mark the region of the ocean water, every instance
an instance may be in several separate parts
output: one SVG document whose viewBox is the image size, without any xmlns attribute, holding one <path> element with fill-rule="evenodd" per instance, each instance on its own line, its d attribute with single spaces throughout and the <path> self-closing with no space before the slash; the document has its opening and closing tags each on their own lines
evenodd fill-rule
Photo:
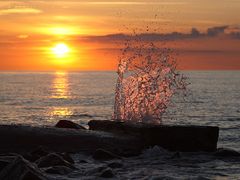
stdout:
<svg viewBox="0 0 240 180">
<path fill-rule="evenodd" d="M 115 72 L 80 72 L 76 73 L 56 72 L 0 72 L 0 124 L 26 124 L 36 126 L 53 126 L 58 120 L 65 119 L 87 126 L 88 121 L 94 119 L 98 120 L 105 119 L 111 119 L 113 111 L 115 85 L 117 76 Z M 163 123 L 168 124 L 186 124 L 209 125 L 215 125 L 220 127 L 219 147 L 232 148 L 240 152 L 240 71 L 185 71 L 184 73 L 189 79 L 189 96 L 186 101 L 178 100 L 176 104 L 169 107 L 169 110 L 163 119 Z M 169 163 L 163 158 L 158 158 L 150 156 L 146 158 L 146 152 L 143 156 L 126 160 L 130 169 L 125 169 L 128 174 L 124 174 L 124 171 L 117 172 L 123 177 L 135 177 L 144 178 L 146 174 L 150 171 L 157 176 L 160 173 L 164 177 L 170 174 L 174 177 L 209 177 L 215 179 L 240 179 L 240 167 L 239 162 L 215 160 L 207 161 L 208 156 L 200 154 L 194 156 L 187 154 L 183 159 Z M 150 154 L 161 154 L 162 150 L 156 149 Z M 146 166 L 142 167 L 143 161 Z M 184 167 L 180 169 L 181 163 Z M 195 160 L 197 164 L 193 166 Z M 159 164 L 163 165 L 160 169 Z"/>
</svg>

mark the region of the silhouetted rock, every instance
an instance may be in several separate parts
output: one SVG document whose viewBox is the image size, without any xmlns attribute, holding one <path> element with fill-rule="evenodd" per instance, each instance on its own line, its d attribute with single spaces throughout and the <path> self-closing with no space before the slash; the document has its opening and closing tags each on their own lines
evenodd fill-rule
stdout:
<svg viewBox="0 0 240 180">
<path fill-rule="evenodd" d="M 219 128 L 211 126 L 189 126 L 157 125 L 149 124 L 126 122 L 102 120 L 93 120 L 88 123 L 90 130 L 95 130 L 114 133 L 114 134 L 127 135 L 135 137 L 140 141 L 145 148 L 151 147 L 157 145 L 171 151 L 185 151 L 189 152 L 200 151 L 206 151 L 211 152 L 216 151 L 219 132 Z"/>
<path fill-rule="evenodd" d="M 102 149 L 97 149 L 93 155 L 93 158 L 96 160 L 110 160 L 115 159 L 119 159 L 122 158 L 106 150 Z"/>
<path fill-rule="evenodd" d="M 17 154 L 13 154 L 9 153 L 11 154 L 1 154 L 0 157 L 0 171 L 6 167 L 8 165 L 15 160 L 18 155 Z"/>
<path fill-rule="evenodd" d="M 84 164 L 88 163 L 88 161 L 84 160 L 79 160 L 79 163 Z"/>
<path fill-rule="evenodd" d="M 56 166 L 65 166 L 70 168 L 74 168 L 74 166 L 70 163 L 62 158 L 60 155 L 53 153 L 49 154 L 48 155 L 41 158 L 36 162 L 39 168 L 49 167 Z"/>
<path fill-rule="evenodd" d="M 128 154 L 139 152 L 140 153 L 143 149 L 139 140 L 131 136 L 119 135 L 115 135 L 115 134 L 97 131 L 83 130 L 82 129 L 76 130 L 71 130 L 63 128 L 47 127 L 39 127 L 16 125 L 0 125 L 0 153 L 13 152 L 21 153 L 25 153 L 37 148 L 41 146 L 45 148 L 50 152 L 65 152 L 78 153 L 80 152 L 90 154 L 94 153 L 97 148 L 103 148 L 116 154 L 123 155 L 120 153 L 128 152 Z"/>
<path fill-rule="evenodd" d="M 17 156 L 15 160 L 4 168 L 0 173 L 0 179 L 3 180 L 46 180 L 48 179 L 46 175 L 44 175 L 44 173 L 33 164 L 31 164 L 31 163 L 20 156 Z"/>
<path fill-rule="evenodd" d="M 59 153 L 60 156 L 66 161 L 72 164 L 74 164 L 75 163 L 73 159 L 70 155 L 71 154 L 65 152 L 63 153 Z"/>
<path fill-rule="evenodd" d="M 39 146 L 39 147 L 35 149 L 29 153 L 24 156 L 24 158 L 25 158 L 30 161 L 33 162 L 39 159 L 44 156 L 48 155 L 50 152 L 45 149 L 41 146 Z"/>
<path fill-rule="evenodd" d="M 66 175 L 72 172 L 73 170 L 71 168 L 64 166 L 53 166 L 55 167 L 50 167 L 45 170 L 46 173 L 51 174 Z"/>
<path fill-rule="evenodd" d="M 10 162 L 7 160 L 5 160 L 1 158 L 0 161 L 0 171 L 6 167 Z"/>
<path fill-rule="evenodd" d="M 221 148 L 217 149 L 217 151 L 215 152 L 215 156 L 222 157 L 240 157 L 240 152 L 238 152 L 232 149 L 222 148 Z"/>
<path fill-rule="evenodd" d="M 54 126 L 58 128 L 62 128 L 77 129 L 85 129 L 83 130 L 87 129 L 82 126 L 71 121 L 67 120 L 61 120 Z"/>
<path fill-rule="evenodd" d="M 180 152 L 176 152 L 170 157 L 173 159 L 178 158 L 182 157 L 181 156 Z"/>
<path fill-rule="evenodd" d="M 105 178 L 113 178 L 115 176 L 112 170 L 113 169 L 108 168 L 106 169 L 105 169 L 101 172 L 100 177 Z"/>
<path fill-rule="evenodd" d="M 123 167 L 123 164 L 119 162 L 112 162 L 108 164 L 108 167 L 113 168 L 111 169 L 119 168 Z"/>
</svg>

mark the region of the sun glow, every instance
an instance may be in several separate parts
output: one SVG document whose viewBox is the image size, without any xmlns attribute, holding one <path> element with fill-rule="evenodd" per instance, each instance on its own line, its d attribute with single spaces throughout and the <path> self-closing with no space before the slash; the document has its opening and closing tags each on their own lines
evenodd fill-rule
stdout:
<svg viewBox="0 0 240 180">
<path fill-rule="evenodd" d="M 64 43 L 60 43 L 58 44 L 54 47 L 52 49 L 53 53 L 58 57 L 60 58 L 64 57 L 70 52 L 70 48 L 65 44 Z"/>
</svg>

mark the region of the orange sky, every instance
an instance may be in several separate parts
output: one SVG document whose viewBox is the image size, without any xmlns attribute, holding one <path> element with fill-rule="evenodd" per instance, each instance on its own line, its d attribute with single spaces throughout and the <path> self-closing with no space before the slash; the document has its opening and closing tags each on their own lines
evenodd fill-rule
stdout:
<svg viewBox="0 0 240 180">
<path fill-rule="evenodd" d="M 104 1 L 64 0 L 27 0 L 25 1 L 19 0 L 13 1 L 0 1 L 0 70 L 10 71 L 15 70 L 47 71 L 52 70 L 67 70 L 71 71 L 88 70 L 115 70 L 117 64 L 118 48 L 123 46 L 125 39 L 119 39 L 115 41 L 113 35 L 106 39 L 106 35 L 122 33 L 127 34 L 131 34 L 134 30 L 138 33 L 152 33 L 161 34 L 161 37 L 168 37 L 167 42 L 167 46 L 175 49 L 178 53 L 179 67 L 182 69 L 240 69 L 240 34 L 233 36 L 233 31 L 236 34 L 240 32 L 240 1 L 234 0 L 165 0 L 145 1 L 141 0 L 121 1 L 112 1 L 108 0 Z M 59 58 L 51 49 L 58 43 L 64 43 L 69 47 L 70 51 L 64 58 Z M 220 27 L 225 25 L 229 26 L 222 31 L 218 32 L 213 37 L 209 32 L 209 28 L 216 27 Z M 195 37 L 191 30 L 194 26 L 201 35 Z M 171 32 L 180 32 L 180 36 L 176 37 Z"/>
</svg>

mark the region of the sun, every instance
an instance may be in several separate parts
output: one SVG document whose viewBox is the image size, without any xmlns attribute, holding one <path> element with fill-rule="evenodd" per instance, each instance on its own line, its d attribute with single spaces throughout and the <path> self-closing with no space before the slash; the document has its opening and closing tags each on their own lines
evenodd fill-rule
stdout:
<svg viewBox="0 0 240 180">
<path fill-rule="evenodd" d="M 70 51 L 70 49 L 66 44 L 62 43 L 59 43 L 55 45 L 52 49 L 52 51 L 57 57 L 62 58 L 60 57 L 65 57 Z"/>
</svg>

